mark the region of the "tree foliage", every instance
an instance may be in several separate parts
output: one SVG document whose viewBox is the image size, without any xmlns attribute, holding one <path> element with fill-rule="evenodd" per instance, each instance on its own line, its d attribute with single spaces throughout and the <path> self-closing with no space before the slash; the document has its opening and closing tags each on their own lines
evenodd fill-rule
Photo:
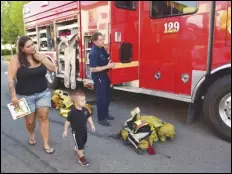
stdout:
<svg viewBox="0 0 232 174">
<path fill-rule="evenodd" d="M 23 14 L 23 8 L 24 4 L 28 3 L 28 1 L 1 1 L 1 39 L 3 44 L 7 44 L 5 43 L 11 44 L 15 44 L 16 41 L 18 36 L 20 36 L 24 35 L 24 31 Z"/>
</svg>

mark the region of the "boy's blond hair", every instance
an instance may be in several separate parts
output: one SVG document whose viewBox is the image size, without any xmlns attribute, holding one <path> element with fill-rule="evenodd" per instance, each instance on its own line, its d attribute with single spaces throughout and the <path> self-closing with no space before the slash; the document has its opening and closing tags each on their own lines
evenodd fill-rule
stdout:
<svg viewBox="0 0 232 174">
<path fill-rule="evenodd" d="M 76 96 L 80 96 L 81 97 L 85 96 L 85 94 L 83 90 L 79 89 L 74 91 L 71 93 L 71 98 L 73 102 L 75 102 L 73 97 Z"/>
</svg>

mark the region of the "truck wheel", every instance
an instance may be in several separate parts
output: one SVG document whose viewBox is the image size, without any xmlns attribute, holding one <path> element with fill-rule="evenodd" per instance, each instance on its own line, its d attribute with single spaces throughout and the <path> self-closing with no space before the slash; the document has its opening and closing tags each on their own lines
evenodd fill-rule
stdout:
<svg viewBox="0 0 232 174">
<path fill-rule="evenodd" d="M 56 76 L 56 73 L 55 72 L 51 72 L 47 71 L 46 77 L 48 85 L 48 88 L 51 89 L 56 89 L 57 88 L 59 84 L 59 80 Z"/>
<path fill-rule="evenodd" d="M 209 122 L 212 127 L 214 128 L 221 138 L 227 141 L 231 141 L 231 75 L 227 75 L 223 77 L 214 82 L 210 88 L 208 90 L 204 98 L 204 102 L 203 107 L 205 117 L 207 122 Z"/>
</svg>

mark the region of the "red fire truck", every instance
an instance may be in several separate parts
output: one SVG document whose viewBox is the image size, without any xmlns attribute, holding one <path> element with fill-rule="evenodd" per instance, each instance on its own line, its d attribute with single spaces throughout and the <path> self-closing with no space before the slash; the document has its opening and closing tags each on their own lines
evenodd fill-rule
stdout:
<svg viewBox="0 0 232 174">
<path fill-rule="evenodd" d="M 90 38 L 92 33 L 99 31 L 105 36 L 105 48 L 110 54 L 111 60 L 117 64 L 109 73 L 112 83 L 114 89 L 157 96 L 187 102 L 190 104 L 187 123 L 191 123 L 199 110 L 203 109 L 206 120 L 222 138 L 230 141 L 231 137 L 231 1 L 32 1 L 25 5 L 23 10 L 26 35 L 31 36 L 39 51 L 43 52 L 57 65 L 58 69 L 57 73 L 47 73 L 48 83 L 51 88 L 56 88 L 59 82 L 64 79 L 65 59 L 66 58 L 58 48 L 59 43 L 62 37 L 71 37 L 77 34 L 76 61 L 76 80 L 83 83 L 86 87 L 90 88 L 94 87 L 89 68 L 88 54 L 92 44 Z"/>
</svg>

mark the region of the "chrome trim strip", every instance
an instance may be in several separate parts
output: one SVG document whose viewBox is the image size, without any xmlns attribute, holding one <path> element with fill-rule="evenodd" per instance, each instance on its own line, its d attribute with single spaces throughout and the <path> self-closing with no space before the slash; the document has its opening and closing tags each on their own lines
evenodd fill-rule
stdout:
<svg viewBox="0 0 232 174">
<path fill-rule="evenodd" d="M 121 86 L 123 87 L 112 87 L 117 90 L 121 90 L 131 92 L 145 94 L 151 95 L 155 96 L 160 97 L 171 99 L 177 100 L 190 103 L 191 101 L 191 96 L 186 95 L 182 94 L 177 94 L 166 92 L 159 91 L 146 89 L 142 88 L 140 88 Z"/>
</svg>

